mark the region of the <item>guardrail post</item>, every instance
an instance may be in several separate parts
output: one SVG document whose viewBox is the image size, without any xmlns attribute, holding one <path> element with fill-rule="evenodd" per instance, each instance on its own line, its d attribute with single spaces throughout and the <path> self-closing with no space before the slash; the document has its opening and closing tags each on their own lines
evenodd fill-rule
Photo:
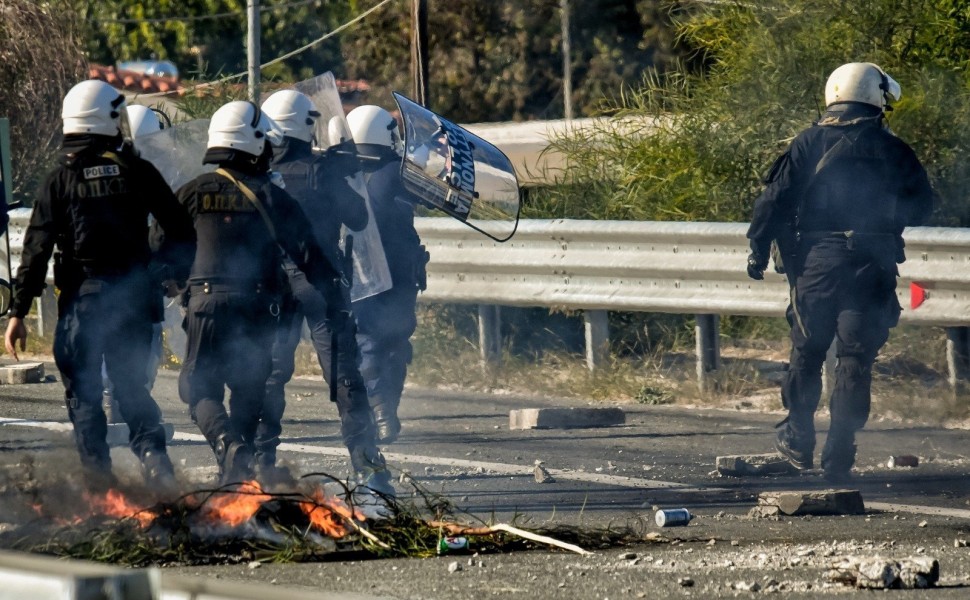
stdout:
<svg viewBox="0 0 970 600">
<path fill-rule="evenodd" d="M 699 389 L 703 393 L 715 391 L 717 386 L 715 376 L 720 367 L 719 336 L 719 315 L 713 314 L 697 314 L 695 325 L 695 339 L 697 359 L 697 372 Z"/>
<path fill-rule="evenodd" d="M 960 387 L 970 378 L 970 328 L 964 327 L 947 327 L 946 332 L 947 339 L 946 346 L 946 351 L 948 370 L 948 381 L 952 389 L 956 391 Z"/>
<path fill-rule="evenodd" d="M 604 310 L 588 310 L 583 313 L 584 321 L 586 360 L 589 371 L 594 372 L 606 364 L 609 354 L 609 337 L 608 312 Z"/>
<path fill-rule="evenodd" d="M 57 304 L 53 286 L 48 283 L 37 300 L 38 329 L 41 334 L 48 337 L 53 335 L 57 321 Z"/>
<path fill-rule="evenodd" d="M 826 399 L 830 397 L 835 385 L 835 372 L 837 364 L 836 349 L 838 339 L 834 337 L 832 342 L 827 350 L 825 359 L 822 368 L 822 399 Z"/>
<path fill-rule="evenodd" d="M 499 362 L 501 355 L 501 326 L 500 307 L 493 305 L 479 305 L 479 335 L 480 353 L 483 366 L 493 365 Z"/>
</svg>

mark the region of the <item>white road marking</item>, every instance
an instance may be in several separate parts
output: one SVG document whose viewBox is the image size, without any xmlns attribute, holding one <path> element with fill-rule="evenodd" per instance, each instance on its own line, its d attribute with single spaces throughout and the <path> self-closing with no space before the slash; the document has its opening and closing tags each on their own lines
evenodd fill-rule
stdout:
<svg viewBox="0 0 970 600">
<path fill-rule="evenodd" d="M 722 488 L 704 487 L 692 487 L 681 483 L 567 470 L 548 469 L 553 476 L 565 480 L 644 489 L 673 489 L 684 492 L 697 491 L 714 491 Z M 535 467 L 514 464 L 395 453 L 388 453 L 384 456 L 391 462 L 404 462 L 475 469 L 481 468 L 493 474 L 531 476 Z M 970 519 L 970 510 L 945 508 L 929 506 L 876 502 L 865 502 L 867 508 L 881 511 L 952 517 Z M 347 458 L 347 450 L 343 447 L 331 447 L 284 443 L 279 446 L 280 451 Z M 42 421 L 27 419 L 0 417 L 0 425 L 8 425 L 40 428 L 60 432 L 72 432 L 72 425 L 68 422 Z M 178 441 L 205 442 L 204 435 L 176 431 L 173 439 Z"/>
</svg>

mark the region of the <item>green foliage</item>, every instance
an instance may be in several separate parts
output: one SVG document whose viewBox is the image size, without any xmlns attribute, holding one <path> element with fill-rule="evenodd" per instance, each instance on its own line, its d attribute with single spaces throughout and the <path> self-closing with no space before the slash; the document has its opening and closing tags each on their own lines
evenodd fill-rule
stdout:
<svg viewBox="0 0 970 600">
<path fill-rule="evenodd" d="M 87 27 L 88 52 L 92 61 L 110 65 L 124 60 L 142 60 L 154 57 L 174 61 L 183 75 L 194 73 L 207 80 L 219 73 L 237 73 L 246 71 L 246 0 L 98 0 L 91 2 L 72 0 Z M 355 11 L 356 2 L 321 0 L 299 3 L 289 0 L 261 1 L 260 23 L 261 31 L 260 48 L 262 63 L 316 40 L 342 23 Z M 337 68 L 341 61 L 340 41 L 331 39 L 274 67 L 273 76 L 297 80 Z"/>
<path fill-rule="evenodd" d="M 52 163 L 61 132 L 60 107 L 62 98 L 81 75 L 83 60 L 77 24 L 67 2 L 59 0 L 39 2 L 35 0 L 0 0 L 0 86 L 0 117 L 9 118 L 11 127 L 11 163 L 13 171 L 13 192 L 16 199 L 29 204 L 39 179 Z M 31 35 L 34 31 L 43 35 Z"/>
<path fill-rule="evenodd" d="M 937 221 L 942 224 L 970 223 L 970 213 L 962 196 L 968 179 L 965 145 L 970 124 L 970 104 L 963 70 L 970 53 L 950 40 L 953 34 L 968 35 L 967 10 L 948 0 L 870 0 L 848 3 L 837 0 L 785 0 L 771 3 L 704 3 L 673 13 L 680 41 L 694 50 L 693 65 L 705 65 L 702 70 L 686 66 L 662 75 L 649 72 L 638 86 L 626 90 L 603 111 L 619 119 L 599 121 L 588 130 L 555 140 L 553 147 L 567 156 L 571 168 L 560 177 L 565 185 L 532 195 L 525 212 L 529 216 L 612 219 L 746 221 L 765 170 L 796 134 L 817 117 L 828 73 L 847 61 L 877 62 L 902 84 L 904 97 L 888 121 L 897 133 L 912 144 L 923 161 L 942 199 Z"/>
</svg>

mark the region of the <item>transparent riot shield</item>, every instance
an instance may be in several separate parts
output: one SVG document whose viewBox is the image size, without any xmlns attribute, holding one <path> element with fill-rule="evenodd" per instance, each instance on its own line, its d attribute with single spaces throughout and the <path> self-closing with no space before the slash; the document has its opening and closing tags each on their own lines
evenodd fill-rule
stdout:
<svg viewBox="0 0 970 600">
<path fill-rule="evenodd" d="M 203 160 L 207 145 L 209 119 L 197 119 L 178 124 L 147 136 L 140 137 L 136 143 L 136 148 L 142 157 L 152 163 L 161 174 L 172 190 L 177 190 L 182 186 L 203 173 L 215 170 L 215 165 L 203 165 Z"/>
<path fill-rule="evenodd" d="M 392 281 L 363 175 L 360 171 L 347 179 L 353 189 L 365 199 L 369 217 L 367 226 L 361 231 L 342 230 L 341 249 L 346 248 L 346 235 L 352 235 L 353 279 L 351 289 L 351 300 L 357 301 L 391 289 Z M 293 87 L 310 98 L 321 115 L 315 122 L 315 135 L 318 147 L 328 152 L 357 155 L 350 129 L 345 116 L 334 76 L 328 72 L 313 78 L 298 83 Z"/>
<path fill-rule="evenodd" d="M 520 205 L 519 187 L 511 162 L 497 147 L 446 119 L 395 92 L 394 97 L 399 106 L 405 127 L 405 155 L 402 165 L 402 177 L 406 187 L 413 193 L 435 207 L 496 241 L 503 242 L 511 238 L 518 224 Z"/>
</svg>

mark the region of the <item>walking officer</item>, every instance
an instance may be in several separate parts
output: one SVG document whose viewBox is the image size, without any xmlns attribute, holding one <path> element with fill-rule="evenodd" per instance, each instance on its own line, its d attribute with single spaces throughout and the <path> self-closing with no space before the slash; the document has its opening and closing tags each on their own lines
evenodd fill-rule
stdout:
<svg viewBox="0 0 970 600">
<path fill-rule="evenodd" d="M 284 265 L 287 284 L 280 316 L 280 325 L 273 346 L 273 370 L 267 382 L 262 416 L 256 438 L 257 468 L 263 480 L 287 479 L 285 471 L 276 466 L 276 455 L 285 403 L 284 387 L 294 373 L 294 357 L 305 319 L 325 380 L 335 388 L 331 397 L 336 402 L 341 422 L 341 434 L 350 454 L 352 466 L 360 483 L 382 494 L 394 495 L 383 456 L 379 452 L 373 418 L 358 364 L 360 359 L 356 339 L 356 324 L 349 312 L 349 289 L 345 287 L 343 302 L 332 305 L 318 288 L 309 283 L 305 274 L 288 260 Z M 312 148 L 314 125 L 320 114 L 308 96 L 292 90 L 281 90 L 270 96 L 262 105 L 263 112 L 278 124 L 284 135 L 274 152 L 272 170 L 281 176 L 284 188 L 300 205 L 310 221 L 315 239 L 330 262 L 341 270 L 345 282 L 352 273 L 344 273 L 349 262 L 339 248 L 341 225 L 359 231 L 367 225 L 368 214 L 364 199 L 350 187 L 346 178 L 360 170 L 356 158 L 337 144 L 325 153 L 315 153 Z M 338 373 L 331 373 L 335 361 Z"/>
<path fill-rule="evenodd" d="M 361 370 L 382 443 L 390 443 L 397 440 L 401 427 L 397 412 L 413 351 L 410 339 L 416 328 L 416 305 L 418 292 L 426 288 L 425 268 L 429 257 L 414 227 L 414 211 L 419 199 L 405 189 L 400 175 L 403 147 L 396 120 L 385 110 L 376 106 L 366 105 L 354 109 L 347 116 L 358 151 L 368 159 L 361 162 L 367 176 L 367 188 L 392 279 L 392 289 L 352 303 L 358 329 L 357 337 L 362 357 Z"/>
<path fill-rule="evenodd" d="M 217 171 L 201 175 L 181 188 L 177 195 L 193 219 L 200 243 L 189 277 L 186 323 L 188 353 L 180 376 L 180 395 L 190 408 L 190 414 L 215 452 L 224 484 L 254 478 L 255 437 L 263 405 L 266 383 L 272 368 L 271 348 L 278 322 L 283 281 L 282 256 L 293 263 L 322 294 L 329 306 L 345 309 L 338 273 L 314 240 L 310 224 L 299 205 L 283 190 L 272 183 L 269 170 L 273 149 L 267 138 L 282 136 L 277 126 L 253 102 L 233 101 L 220 108 L 212 115 L 204 163 L 217 165 Z M 224 404 L 224 387 L 230 390 L 228 413 Z"/>
<path fill-rule="evenodd" d="M 825 477 L 834 482 L 847 481 L 856 456 L 855 433 L 866 424 L 870 411 L 871 367 L 891 328 L 897 324 L 901 309 L 895 293 L 897 265 L 905 260 L 902 233 L 905 227 L 923 224 L 931 212 L 933 194 L 925 171 L 911 148 L 888 129 L 884 115 L 901 96 L 900 85 L 875 64 L 848 63 L 832 72 L 825 87 L 826 111 L 817 122 L 799 134 L 770 170 L 764 191 L 756 201 L 748 236 L 752 251 L 748 259 L 748 275 L 755 280 L 763 279 L 771 242 L 776 240 L 791 288 L 791 301 L 788 313 L 792 345 L 789 370 L 782 384 L 782 400 L 789 413 L 777 431 L 776 447 L 795 467 L 805 470 L 813 467 L 815 440 L 814 414 L 820 401 L 822 364 L 834 337 L 838 362 L 830 401 L 831 424 L 820 458 Z"/>
<path fill-rule="evenodd" d="M 64 98 L 62 112 L 64 139 L 58 166 L 48 176 L 35 203 L 25 240 L 5 342 L 7 351 L 17 358 L 16 345 L 23 349 L 27 334 L 23 319 L 44 288 L 49 258 L 55 250 L 54 282 L 59 291 L 57 324 L 54 341 L 54 358 L 64 382 L 66 402 L 82 464 L 90 483 L 110 486 L 113 482 L 105 413 L 102 406 L 102 360 L 111 379 L 122 417 L 129 427 L 129 446 L 142 462 L 146 482 L 170 490 L 175 486 L 172 466 L 166 451 L 159 407 L 148 392 L 146 381 L 152 333 L 153 303 L 163 287 L 174 291 L 185 278 L 194 253 L 195 236 L 190 219 L 156 169 L 122 144 L 125 97 L 105 82 L 90 80 L 74 86 Z M 150 214 L 164 233 L 164 242 L 153 258 L 147 229 Z"/>
</svg>

